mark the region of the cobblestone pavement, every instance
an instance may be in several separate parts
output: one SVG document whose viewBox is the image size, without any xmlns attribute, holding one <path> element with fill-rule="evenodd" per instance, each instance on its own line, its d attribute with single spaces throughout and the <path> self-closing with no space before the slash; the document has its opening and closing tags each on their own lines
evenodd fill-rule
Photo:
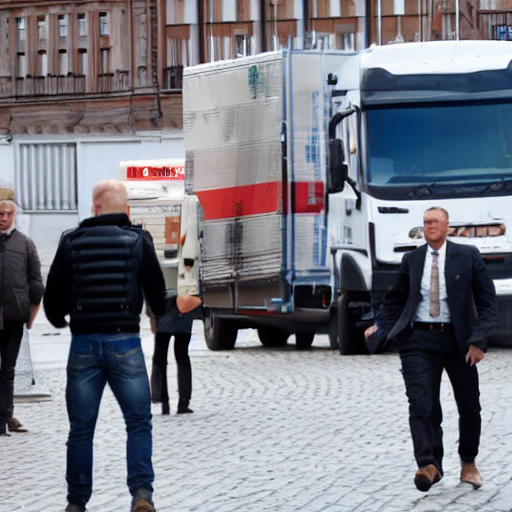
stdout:
<svg viewBox="0 0 512 512">
<path fill-rule="evenodd" d="M 480 366 L 483 418 L 481 451 L 477 461 L 485 483 L 478 491 L 458 481 L 459 465 L 457 454 L 457 416 L 449 383 L 443 382 L 445 446 L 445 478 L 427 493 L 416 491 L 413 482 L 415 467 L 407 420 L 407 404 L 397 355 L 342 357 L 328 348 L 327 336 L 317 336 L 311 351 L 296 351 L 291 337 L 289 346 L 278 349 L 262 348 L 254 331 L 241 331 L 235 351 L 211 352 L 205 346 L 200 322 L 195 322 L 191 348 L 194 390 L 191 405 L 195 414 L 162 416 L 157 403 L 153 405 L 155 500 L 158 512 L 235 512 L 299 511 L 316 512 L 421 512 L 512 511 L 512 349 L 492 349 Z M 16 415 L 31 431 L 0 439 L 0 512 L 62 512 L 65 506 L 65 447 L 68 425 L 64 399 L 65 369 L 69 339 L 68 330 L 56 331 L 40 319 L 29 335 L 37 388 L 51 392 L 51 401 L 16 403 Z M 124 421 L 109 388 L 104 395 L 95 437 L 94 491 L 88 512 L 128 512 L 130 501 L 126 483 Z M 142 336 L 148 368 L 151 364 L 152 336 L 145 323 Z M 177 380 L 171 352 L 169 370 L 170 384 Z"/>
</svg>

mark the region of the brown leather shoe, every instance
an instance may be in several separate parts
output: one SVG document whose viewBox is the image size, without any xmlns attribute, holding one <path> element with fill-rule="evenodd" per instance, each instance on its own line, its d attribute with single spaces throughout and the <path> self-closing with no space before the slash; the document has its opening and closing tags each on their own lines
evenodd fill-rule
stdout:
<svg viewBox="0 0 512 512">
<path fill-rule="evenodd" d="M 421 467 L 415 474 L 414 482 L 418 490 L 423 492 L 427 492 L 433 484 L 439 482 L 441 478 L 441 474 L 434 464 L 429 464 L 429 465 Z"/>
<path fill-rule="evenodd" d="M 135 494 L 132 501 L 132 505 L 131 512 L 156 512 L 155 508 L 152 501 L 152 492 L 145 488 L 139 488 Z"/>
<path fill-rule="evenodd" d="M 24 428 L 20 421 L 13 417 L 12 417 L 8 420 L 7 425 L 7 427 L 10 432 L 13 432 L 24 433 L 29 431 L 25 428 Z"/>
<path fill-rule="evenodd" d="M 461 482 L 470 483 L 476 490 L 482 486 L 482 479 L 474 461 L 469 463 L 461 462 L 462 466 L 460 480 Z"/>
</svg>

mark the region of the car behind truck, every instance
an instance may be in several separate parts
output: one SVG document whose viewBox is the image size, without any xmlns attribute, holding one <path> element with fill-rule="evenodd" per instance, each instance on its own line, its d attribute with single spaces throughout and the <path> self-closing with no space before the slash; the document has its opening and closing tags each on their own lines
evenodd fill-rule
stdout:
<svg viewBox="0 0 512 512">
<path fill-rule="evenodd" d="M 298 348 L 310 347 L 315 333 L 328 333 L 331 347 L 338 347 L 342 354 L 365 353 L 363 329 L 370 324 L 384 293 L 394 281 L 404 253 L 423 244 L 422 215 L 426 208 L 437 204 L 450 212 L 450 240 L 477 246 L 485 259 L 498 293 L 499 329 L 493 339 L 496 344 L 512 345 L 512 241 L 510 237 L 512 177 L 512 43 L 492 41 L 447 41 L 374 47 L 359 53 L 336 51 L 283 51 L 186 68 L 183 86 L 184 124 L 188 191 L 198 196 L 203 210 L 200 279 L 203 300 L 206 342 L 211 349 L 233 349 L 239 328 L 256 328 L 263 346 L 280 346 L 294 333 Z"/>
</svg>

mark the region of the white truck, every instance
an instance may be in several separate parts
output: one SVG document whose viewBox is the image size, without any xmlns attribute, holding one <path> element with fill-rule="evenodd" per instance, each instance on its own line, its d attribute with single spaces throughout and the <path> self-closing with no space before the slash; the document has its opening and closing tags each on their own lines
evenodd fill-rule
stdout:
<svg viewBox="0 0 512 512">
<path fill-rule="evenodd" d="M 491 41 L 445 41 L 372 47 L 360 53 L 333 51 L 283 51 L 186 68 L 184 75 L 183 101 L 187 180 L 189 191 L 197 195 L 203 209 L 200 279 L 203 299 L 206 342 L 211 349 L 233 349 L 239 328 L 256 328 L 264 346 L 282 345 L 293 332 L 298 348 L 310 347 L 315 333 L 329 333 L 332 348 L 338 347 L 342 354 L 364 353 L 363 329 L 369 325 L 384 293 L 394 281 L 404 253 L 424 243 L 421 219 L 426 208 L 436 205 L 446 208 L 450 213 L 451 241 L 478 246 L 487 264 L 498 293 L 499 329 L 492 341 L 512 346 L 512 42 Z"/>
</svg>

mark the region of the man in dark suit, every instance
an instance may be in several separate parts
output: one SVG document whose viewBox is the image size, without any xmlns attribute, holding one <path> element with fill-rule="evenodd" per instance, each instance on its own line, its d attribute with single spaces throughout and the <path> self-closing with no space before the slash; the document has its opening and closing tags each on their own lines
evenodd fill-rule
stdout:
<svg viewBox="0 0 512 512">
<path fill-rule="evenodd" d="M 487 349 L 487 338 L 497 323 L 495 289 L 477 247 L 448 242 L 448 211 L 438 207 L 431 207 L 424 213 L 424 236 L 428 243 L 404 255 L 396 283 L 386 294 L 374 325 L 366 330 L 365 336 L 381 336 L 385 336 L 387 346 L 393 343 L 399 351 L 409 405 L 409 421 L 418 469 L 414 481 L 417 488 L 425 492 L 443 477 L 442 411 L 439 397 L 442 372 L 446 370 L 452 385 L 459 413 L 459 452 L 462 467 L 460 480 L 479 488 L 483 483 L 475 464 L 475 458 L 478 452 L 481 427 L 478 374 L 476 364 L 482 360 Z"/>
</svg>

